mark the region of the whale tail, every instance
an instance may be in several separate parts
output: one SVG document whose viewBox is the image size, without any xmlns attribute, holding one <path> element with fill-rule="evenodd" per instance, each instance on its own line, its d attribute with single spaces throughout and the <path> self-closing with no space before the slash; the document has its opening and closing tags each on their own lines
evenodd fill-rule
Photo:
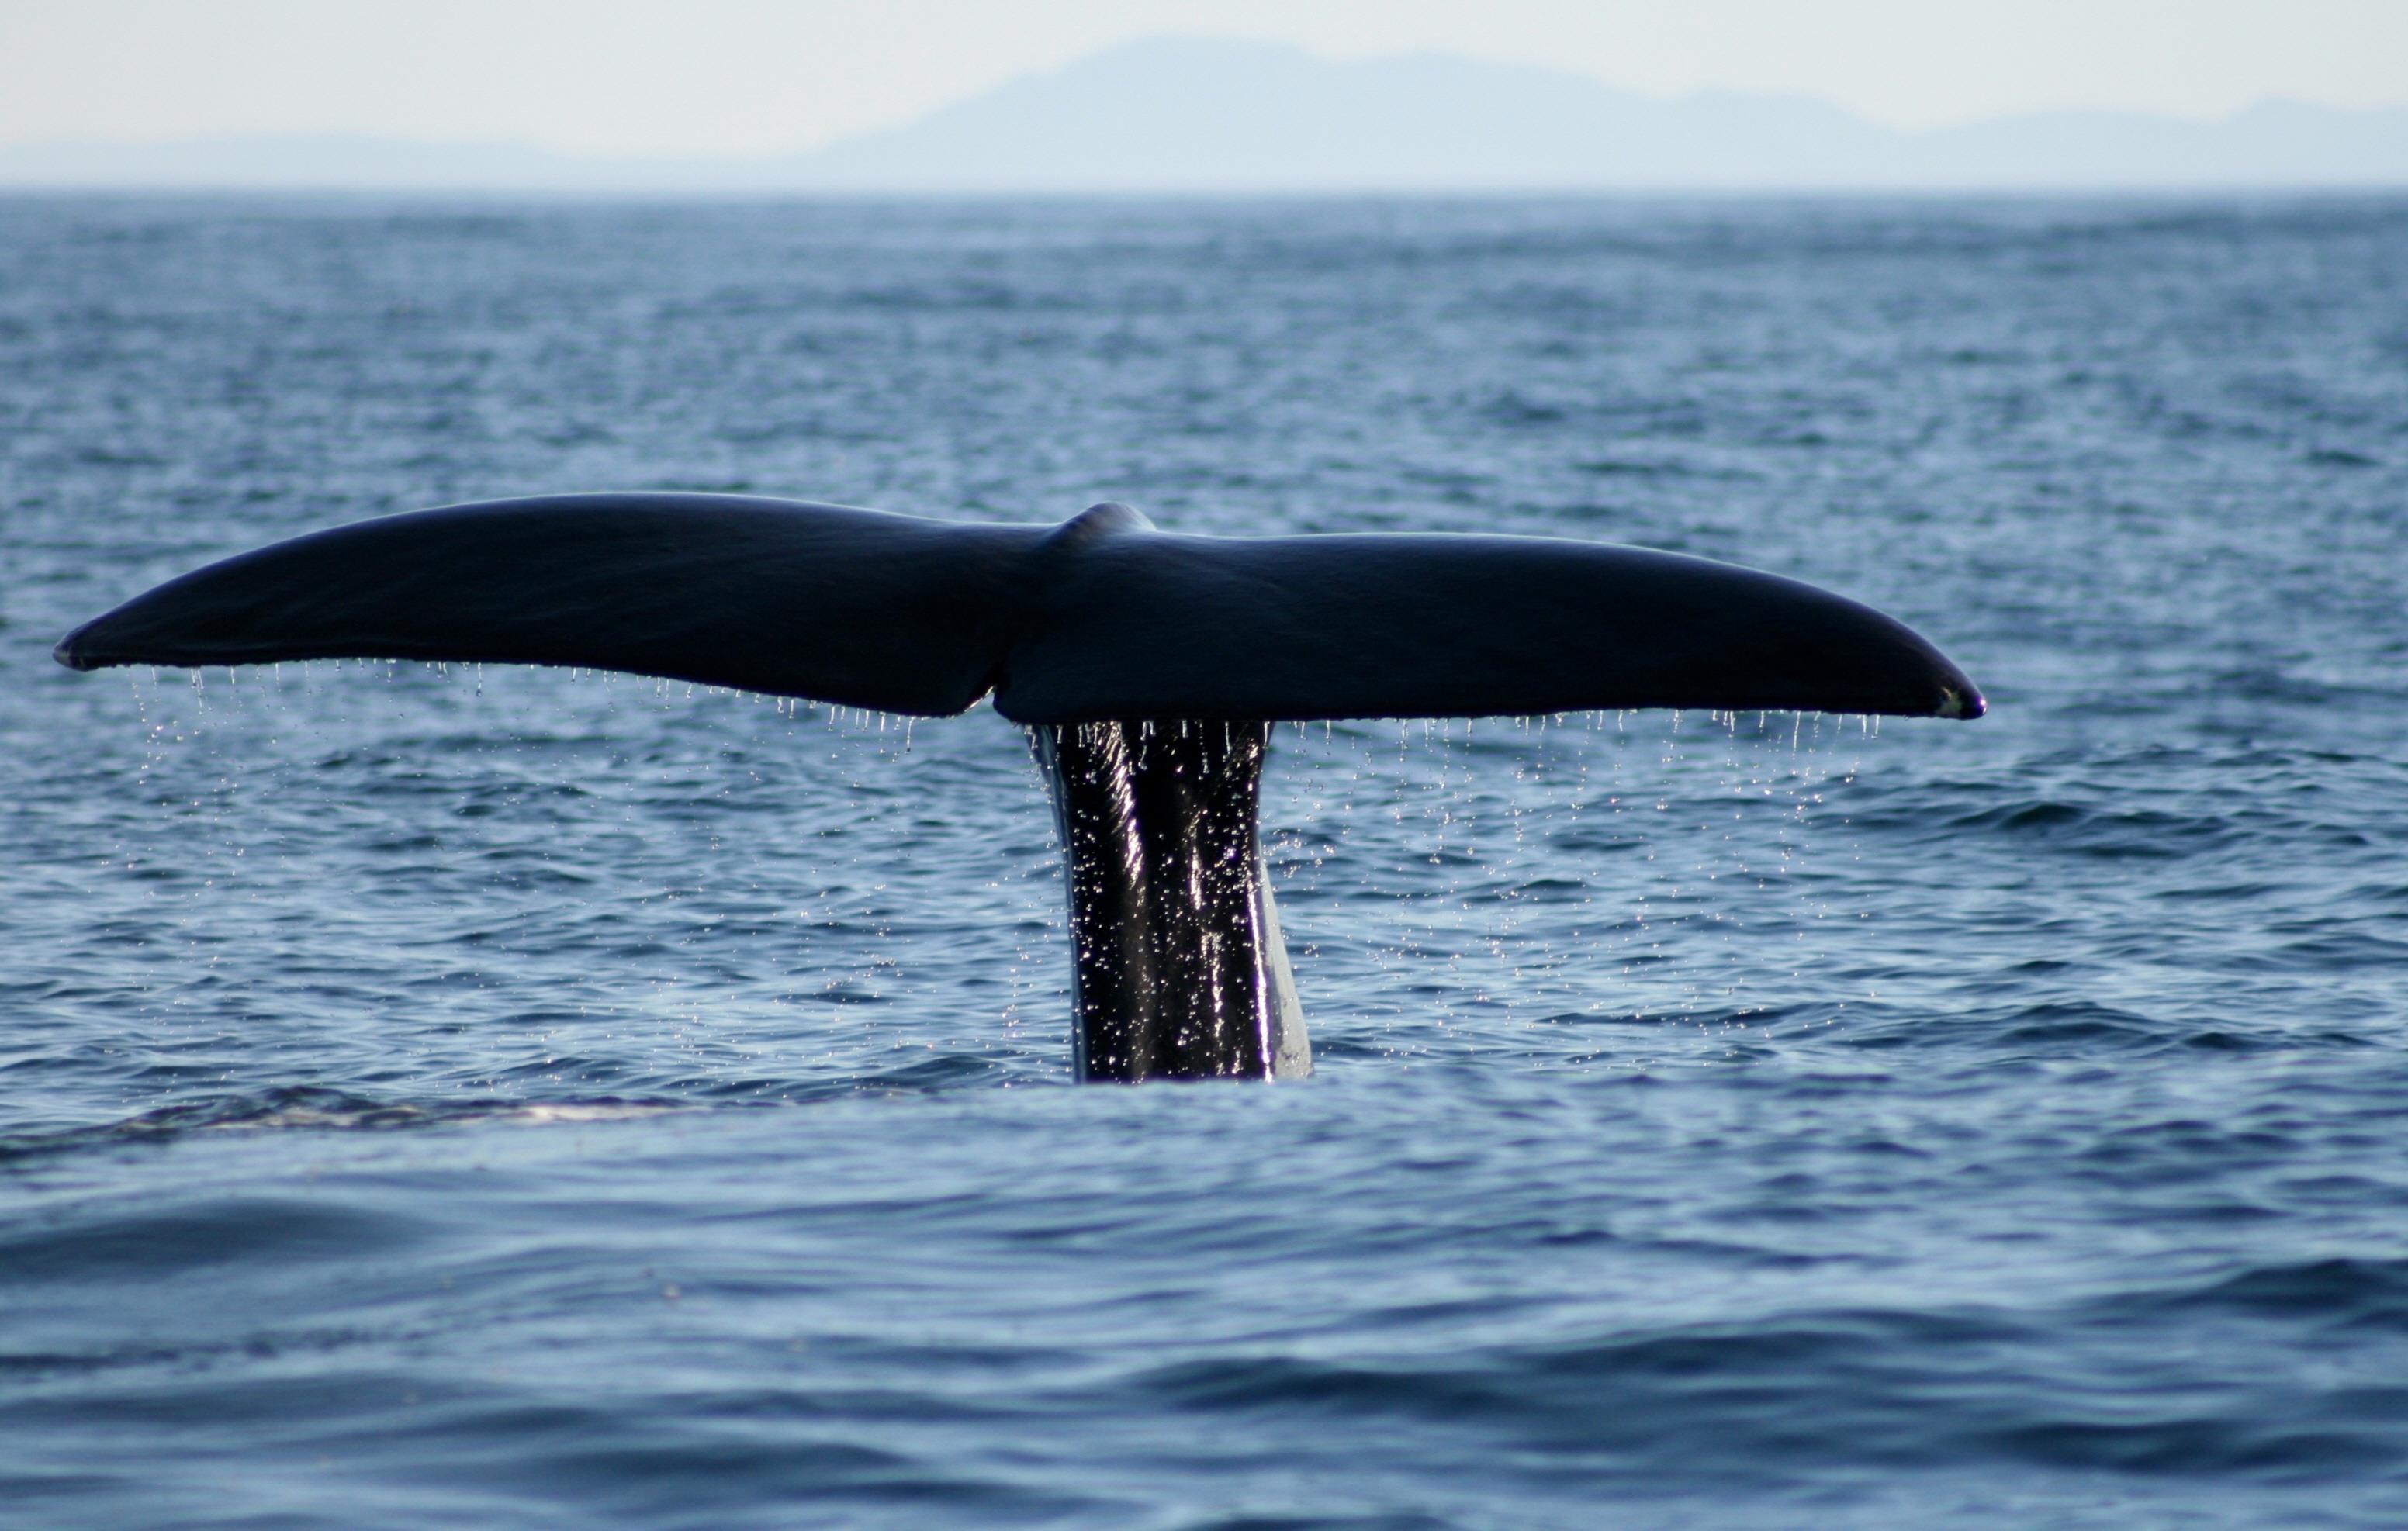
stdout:
<svg viewBox="0 0 2408 1531">
<path fill-rule="evenodd" d="M 622 670 L 903 713 L 954 714 L 990 694 L 1001 714 L 1030 726 L 1067 847 L 1080 1078 L 1288 1077 L 1310 1069 L 1310 1051 L 1257 837 L 1256 807 L 1271 722 L 1332 717 L 1523 714 L 1652 707 L 1823 710 L 1973 717 L 1985 708 L 1973 684 L 1924 639 L 1881 612 L 1793 580 L 1679 554 L 1518 537 L 1357 536 L 1226 539 L 1164 535 L 1125 506 L 1099 505 L 1058 527 L 958 525 L 838 507 L 715 495 L 616 494 L 494 502 L 392 517 L 308 536 L 211 565 L 137 597 L 68 635 L 56 656 L 77 669 L 136 663 L 197 665 L 348 657 L 538 664 Z"/>
<path fill-rule="evenodd" d="M 1221 538 L 1163 534 L 1125 506 L 1098 506 L 1059 527 L 952 523 L 850 508 L 738 496 L 632 494 L 557 496 L 467 505 L 366 521 L 245 552 L 170 581 L 76 629 L 55 651 L 73 668 L 131 664 L 205 665 L 346 657 L 552 665 L 626 671 L 914 715 L 955 714 L 990 694 L 1003 716 L 1035 725 L 1154 717 L 1248 721 L 1520 714 L 1664 707 L 1977 716 L 1985 704 L 1971 681 L 1922 637 L 1880 612 L 1796 580 L 1681 554 L 1554 538 L 1437 535 Z"/>
</svg>

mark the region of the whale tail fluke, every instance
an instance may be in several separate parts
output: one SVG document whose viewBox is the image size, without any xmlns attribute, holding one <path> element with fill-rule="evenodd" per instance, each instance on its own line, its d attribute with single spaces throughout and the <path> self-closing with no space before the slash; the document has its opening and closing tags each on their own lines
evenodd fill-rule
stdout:
<svg viewBox="0 0 2408 1531">
<path fill-rule="evenodd" d="M 81 670 L 128 663 L 194 666 L 328 658 L 373 658 L 547 665 L 631 672 L 902 713 L 959 713 L 989 691 L 1004 636 L 995 628 L 1010 556 L 1037 539 L 1034 530 L 941 523 L 864 509 L 727 495 L 629 494 L 552 496 L 453 507 L 357 522 L 236 555 L 162 585 L 74 631 L 56 649 L 61 662 Z"/>
<path fill-rule="evenodd" d="M 1684 555 L 1555 538 L 1428 535 L 1220 538 L 1161 534 L 1125 507 L 1098 507 L 1061 527 L 953 523 L 840 507 L 738 496 L 626 493 L 502 501 L 393 516 L 303 537 L 218 563 L 156 588 L 76 630 L 56 649 L 62 664 L 208 665 L 345 657 L 552 665 L 626 671 L 900 713 L 953 714 L 992 692 L 1001 714 L 1033 725 L 1140 718 L 1255 720 L 1520 714 L 1663 707 L 1978 716 L 1980 692 L 1926 640 L 1882 613 L 1796 580 Z"/>
</svg>

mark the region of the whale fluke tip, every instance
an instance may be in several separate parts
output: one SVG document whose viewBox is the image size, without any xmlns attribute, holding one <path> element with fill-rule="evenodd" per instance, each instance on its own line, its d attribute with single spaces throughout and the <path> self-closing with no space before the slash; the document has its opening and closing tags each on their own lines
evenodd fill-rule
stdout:
<svg viewBox="0 0 2408 1531">
<path fill-rule="evenodd" d="M 61 639 L 52 649 L 52 657 L 60 665 L 77 671 L 88 671 L 101 667 L 103 662 L 80 651 L 77 642 L 86 629 L 79 627 Z"/>
</svg>

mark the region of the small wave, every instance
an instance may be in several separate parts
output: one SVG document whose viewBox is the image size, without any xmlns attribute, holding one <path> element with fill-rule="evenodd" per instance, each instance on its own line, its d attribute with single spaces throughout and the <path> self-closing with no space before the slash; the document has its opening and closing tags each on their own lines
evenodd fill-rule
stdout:
<svg viewBox="0 0 2408 1531">
<path fill-rule="evenodd" d="M 1949 820 L 1946 828 L 1955 833 L 1986 832 L 2061 843 L 2082 854 L 2103 858 L 2171 858 L 2193 853 L 2228 841 L 2238 832 L 2233 823 L 2221 815 L 2179 813 L 2153 808 L 2115 811 L 2054 799 L 2036 799 L 2000 804 Z M 1871 828 L 1881 816 L 1866 815 L 1859 822 Z M 1900 824 L 1911 826 L 1911 821 L 1899 818 Z"/>
<path fill-rule="evenodd" d="M 391 1338 L 383 1333 L 354 1328 L 330 1328 L 295 1331 L 273 1330 L 230 1340 L 101 1346 L 84 1350 L 39 1351 L 0 1351 L 0 1380 L 29 1381 L 88 1377 L 153 1368 L 173 1368 L 181 1372 L 201 1372 L 222 1364 L 243 1365 L 290 1355 L 325 1356 L 355 1346 L 378 1344 Z"/>
<path fill-rule="evenodd" d="M 2256 1266 L 2191 1290 L 2131 1304 L 2164 1310 L 2222 1310 L 2264 1318 L 2300 1320 L 2329 1327 L 2408 1333 L 2408 1258 L 2331 1257 Z"/>
<path fill-rule="evenodd" d="M 859 1081 L 862 1092 L 911 1095 L 950 1093 L 963 1084 L 993 1075 L 1000 1067 L 995 1060 L 967 1052 L 946 1052 L 897 1067 L 868 1074 Z"/>
<path fill-rule="evenodd" d="M 1372 1365 L 1283 1356 L 1228 1357 L 1157 1368 L 1136 1381 L 1154 1402 L 1196 1414 L 1387 1420 L 1410 1428 L 1483 1426 L 1517 1439 L 1525 1450 L 1622 1469 L 1655 1482 L 1693 1478 L 1727 1489 L 1814 1482 L 1839 1459 L 1899 1469 L 1962 1469 L 1985 1460 L 2013 1468 L 2064 1468 L 2142 1477 L 2178 1473 L 2243 1480 L 2288 1479 L 2340 1464 L 2381 1461 L 2381 1433 L 2334 1417 L 2266 1417 L 2242 1394 L 2187 1387 L 2143 1374 L 2122 1383 L 2069 1386 L 2018 1360 L 2038 1332 L 2007 1311 L 1863 1310 L 1626 1334 L 1552 1346 L 1494 1350 L 1449 1366 Z"/>
<path fill-rule="evenodd" d="M 253 1195 L 217 1199 L 167 1211 L 101 1209 L 59 1225 L 37 1227 L 0 1239 L 0 1286 L 136 1279 L 146 1281 L 194 1268 L 268 1262 L 285 1266 L 300 1260 L 339 1261 L 413 1241 L 417 1225 L 408 1218 L 296 1198 Z"/>
<path fill-rule="evenodd" d="M 1576 471 L 1597 477 L 1670 478 L 1692 476 L 1696 470 L 1682 463 L 1605 458 L 1582 461 L 1572 465 Z"/>
<path fill-rule="evenodd" d="M 2140 1015 L 2104 1006 L 2076 1002 L 2037 1004 L 2016 1012 L 1998 1036 L 1999 1042 L 2013 1047 L 2042 1047 L 2053 1052 L 2111 1050 L 2159 1045 L 2168 1039 L 2165 1027 Z"/>
<path fill-rule="evenodd" d="M 203 1132 L 286 1130 L 379 1131 L 488 1123 L 514 1123 L 534 1126 L 626 1120 L 691 1108 L 679 1103 L 604 1097 L 584 1101 L 534 1102 L 488 1099 L 426 1105 L 380 1100 L 342 1090 L 310 1086 L 292 1086 L 180 1103 L 150 1110 L 115 1123 L 0 1138 L 0 1163 L 93 1147 L 169 1140 Z"/>
<path fill-rule="evenodd" d="M 1928 1015 L 1912 1010 L 1877 1021 L 1863 1019 L 1865 1006 L 1848 1009 L 1847 1031 L 1831 1038 L 1835 1044 L 1859 1052 L 1918 1050 L 1998 1054 L 2024 1060 L 2146 1056 L 2188 1053 L 2256 1054 L 2277 1047 L 2293 1048 L 2328 1041 L 2290 1033 L 2276 1038 L 2224 1024 L 2163 1018 L 2088 1001 L 2057 999 L 2000 1010 L 1968 1012 L 1941 1023 Z"/>
</svg>

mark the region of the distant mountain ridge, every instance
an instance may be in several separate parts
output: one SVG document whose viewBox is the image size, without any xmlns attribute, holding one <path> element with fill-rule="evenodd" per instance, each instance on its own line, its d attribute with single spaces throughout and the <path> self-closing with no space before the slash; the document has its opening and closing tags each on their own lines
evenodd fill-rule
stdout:
<svg viewBox="0 0 2408 1531">
<path fill-rule="evenodd" d="M 1050 73 L 1022 77 L 895 129 L 854 136 L 806 153 L 749 159 L 630 160 L 569 155 L 520 145 L 428 144 L 344 136 L 196 139 L 160 145 L 49 145 L 0 149 L 0 187 L 862 193 L 1194 193 L 2204 188 L 2408 186 L 2408 109 L 2357 111 L 2271 101 L 2208 123 L 2115 112 L 2048 112 L 1922 132 L 1890 130 L 1813 99 L 1713 92 L 1659 100 L 1558 71 L 1430 54 L 1340 63 L 1271 43 L 1161 37 L 1122 45 Z"/>
</svg>

